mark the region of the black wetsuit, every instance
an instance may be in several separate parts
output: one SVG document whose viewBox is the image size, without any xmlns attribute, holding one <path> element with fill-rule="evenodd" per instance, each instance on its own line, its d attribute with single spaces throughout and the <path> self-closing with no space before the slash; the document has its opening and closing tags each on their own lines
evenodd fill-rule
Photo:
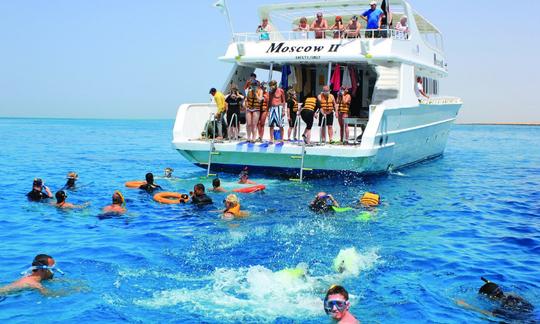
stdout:
<svg viewBox="0 0 540 324">
<path fill-rule="evenodd" d="M 39 201 L 50 198 L 46 193 L 34 189 L 28 193 L 27 194 L 28 200 L 31 201 L 39 202 Z"/>
<path fill-rule="evenodd" d="M 191 200 L 193 204 L 200 205 L 212 204 L 213 203 L 212 199 L 205 194 L 203 194 L 199 196 L 192 196 L 192 200 Z"/>
<path fill-rule="evenodd" d="M 334 210 L 332 208 L 333 203 L 327 199 L 326 198 L 320 199 L 321 198 L 316 198 L 310 205 L 310 209 L 313 211 L 317 213 L 326 213 Z"/>
<path fill-rule="evenodd" d="M 64 190 L 67 189 L 75 189 L 75 179 L 68 179 L 66 183 L 63 188 Z"/>
<path fill-rule="evenodd" d="M 513 295 L 509 294 L 504 296 L 500 301 L 500 306 L 491 312 L 496 316 L 510 321 L 518 321 L 526 323 L 536 323 L 536 320 L 534 318 L 534 306 L 520 296 Z"/>
<path fill-rule="evenodd" d="M 238 127 L 240 116 L 240 107 L 242 100 L 239 96 L 235 99 L 234 99 L 230 96 L 229 95 L 225 101 L 227 102 L 228 106 L 226 115 L 227 125 L 230 127 Z M 232 116 L 236 115 L 236 117 Z"/>
<path fill-rule="evenodd" d="M 144 184 L 142 185 L 138 188 L 147 191 L 145 192 L 151 193 L 156 190 L 162 190 L 162 187 L 158 185 L 154 184 Z"/>
</svg>

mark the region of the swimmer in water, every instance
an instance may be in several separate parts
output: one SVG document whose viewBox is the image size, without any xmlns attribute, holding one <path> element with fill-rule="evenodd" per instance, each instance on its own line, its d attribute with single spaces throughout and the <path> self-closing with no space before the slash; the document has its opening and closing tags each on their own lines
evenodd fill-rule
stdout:
<svg viewBox="0 0 540 324">
<path fill-rule="evenodd" d="M 152 173 L 147 173 L 145 177 L 146 179 L 146 183 L 140 186 L 139 189 L 144 190 L 148 193 L 151 193 L 155 191 L 156 190 L 162 190 L 162 187 L 154 183 L 154 177 Z"/>
<path fill-rule="evenodd" d="M 78 178 L 78 174 L 74 172 L 69 172 L 67 175 L 67 181 L 63 188 L 63 190 L 68 189 L 75 189 L 75 185 L 76 181 Z"/>
<path fill-rule="evenodd" d="M 360 323 L 349 310 L 350 308 L 349 295 L 345 288 L 337 285 L 333 285 L 327 292 L 324 301 L 324 309 L 327 315 L 331 316 L 333 321 L 342 324 L 353 324 Z"/>
<path fill-rule="evenodd" d="M 239 176 L 239 179 L 238 183 L 241 184 L 255 184 L 257 183 L 249 179 L 248 169 L 246 166 L 241 172 Z"/>
<path fill-rule="evenodd" d="M 227 190 L 222 187 L 221 188 L 220 180 L 219 178 L 215 178 L 214 180 L 213 178 L 212 184 L 213 188 L 212 189 L 213 192 L 227 192 Z"/>
<path fill-rule="evenodd" d="M 230 220 L 235 218 L 239 218 L 248 216 L 248 213 L 240 210 L 240 205 L 238 197 L 234 194 L 229 194 L 224 201 L 225 206 L 222 217 L 224 219 Z"/>
<path fill-rule="evenodd" d="M 35 178 L 33 182 L 33 186 L 32 191 L 30 191 L 27 195 L 29 201 L 39 202 L 53 197 L 52 193 L 48 187 L 44 185 L 43 181 L 39 178 Z"/>
<path fill-rule="evenodd" d="M 199 205 L 203 205 L 212 204 L 213 202 L 211 198 L 207 196 L 205 192 L 205 188 L 203 184 L 199 183 L 194 186 L 193 192 L 190 192 L 191 198 L 191 202 L 194 204 Z"/>
<path fill-rule="evenodd" d="M 44 254 L 39 254 L 34 259 L 31 266 L 28 270 L 25 276 L 14 282 L 4 287 L 0 288 L 0 293 L 2 295 L 23 290 L 33 289 L 37 290 L 44 295 L 51 295 L 51 292 L 46 289 L 42 284 L 42 281 L 52 279 L 54 275 L 54 270 L 57 270 L 59 273 L 64 274 L 57 268 L 55 268 L 56 262 L 51 256 Z"/>
<path fill-rule="evenodd" d="M 309 205 L 310 209 L 318 213 L 325 213 L 333 210 L 332 206 L 340 208 L 339 204 L 334 198 L 331 194 L 328 194 L 324 192 L 319 192 L 315 197 L 313 201 L 311 201 Z"/>
<path fill-rule="evenodd" d="M 494 302 L 498 304 L 494 310 L 488 311 L 474 307 L 462 300 L 456 300 L 457 304 L 461 306 L 478 312 L 488 316 L 503 318 L 503 319 L 514 322 L 515 321 L 530 323 L 534 323 L 534 306 L 522 297 L 514 294 L 505 294 L 500 286 L 482 277 L 480 279 L 486 283 L 479 289 L 478 293 L 487 297 Z"/>
<path fill-rule="evenodd" d="M 55 196 L 57 201 L 55 205 L 56 207 L 61 208 L 84 208 L 89 204 L 79 205 L 75 205 L 71 203 L 66 202 L 66 200 L 68 196 L 66 192 L 62 190 L 59 190 L 61 191 L 56 192 Z"/>
<path fill-rule="evenodd" d="M 113 193 L 112 198 L 112 204 L 107 206 L 102 209 L 103 213 L 112 214 L 121 214 L 126 212 L 125 204 L 125 200 L 121 192 L 117 190 Z"/>
<path fill-rule="evenodd" d="M 169 167 L 167 167 L 166 169 L 165 167 L 164 173 L 164 177 L 167 178 L 173 178 L 172 172 L 173 173 L 174 171 L 175 170 Z"/>
</svg>

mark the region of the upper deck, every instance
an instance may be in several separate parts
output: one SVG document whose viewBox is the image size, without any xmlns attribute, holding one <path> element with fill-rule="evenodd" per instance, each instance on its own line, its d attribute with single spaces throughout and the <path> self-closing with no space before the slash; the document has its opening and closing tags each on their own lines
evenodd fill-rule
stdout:
<svg viewBox="0 0 540 324">
<path fill-rule="evenodd" d="M 312 64 L 334 62 L 350 63 L 366 62 L 374 64 L 393 62 L 408 63 L 439 77 L 447 76 L 447 64 L 442 44 L 442 34 L 434 25 L 413 10 L 407 2 L 402 0 L 390 0 L 389 4 L 393 25 L 382 29 L 377 36 L 372 30 L 365 30 L 366 22 L 360 18 L 361 29 L 358 38 L 344 38 L 342 32 L 329 29 L 317 38 L 314 31 L 293 31 L 298 25 L 301 17 L 306 17 L 309 26 L 315 19 L 316 12 L 322 12 L 330 29 L 337 15 L 341 16 L 345 27 L 353 15 L 360 17 L 369 7 L 369 0 L 362 0 L 353 2 L 347 1 L 304 2 L 264 6 L 259 9 L 259 17 L 268 19 L 271 31 L 267 33 L 248 32 L 234 34 L 232 41 L 221 60 L 247 66 L 264 67 L 271 63 Z M 395 26 L 405 14 L 408 18 L 408 33 L 395 30 Z"/>
</svg>

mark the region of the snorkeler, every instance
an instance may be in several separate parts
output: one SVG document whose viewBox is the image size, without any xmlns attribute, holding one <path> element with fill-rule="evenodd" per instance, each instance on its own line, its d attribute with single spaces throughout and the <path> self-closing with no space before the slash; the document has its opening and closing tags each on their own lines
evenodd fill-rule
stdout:
<svg viewBox="0 0 540 324">
<path fill-rule="evenodd" d="M 224 201 L 225 206 L 225 210 L 223 210 L 223 213 L 222 218 L 228 220 L 236 218 L 244 217 L 248 216 L 248 213 L 244 211 L 240 210 L 240 205 L 238 197 L 234 194 L 229 194 Z"/>
<path fill-rule="evenodd" d="M 145 177 L 146 179 L 146 183 L 140 186 L 139 189 L 144 190 L 148 193 L 151 193 L 156 190 L 162 190 L 162 187 L 154 183 L 154 177 L 152 173 L 147 173 Z"/>
<path fill-rule="evenodd" d="M 61 191 L 56 192 L 55 196 L 57 201 L 55 205 L 56 207 L 61 208 L 84 208 L 89 204 L 79 205 L 75 205 L 71 203 L 66 202 L 66 200 L 68 196 L 66 192 L 62 190 L 59 190 Z"/>
<path fill-rule="evenodd" d="M 69 172 L 67 175 L 67 181 L 63 188 L 62 188 L 63 190 L 68 189 L 75 189 L 75 185 L 76 181 L 78 178 L 78 174 L 74 172 Z"/>
<path fill-rule="evenodd" d="M 53 196 L 50 190 L 47 186 L 44 185 L 43 181 L 39 178 L 35 178 L 33 181 L 33 186 L 32 191 L 30 191 L 27 195 L 29 201 L 33 201 L 37 202 L 41 201 L 45 199 L 52 198 Z"/>
<path fill-rule="evenodd" d="M 491 311 L 482 310 L 466 303 L 464 300 L 457 300 L 457 304 L 464 307 L 481 313 L 488 316 L 499 317 L 511 321 L 518 321 L 533 322 L 533 316 L 534 306 L 522 297 L 514 294 L 505 294 L 500 286 L 482 277 L 480 279 L 486 283 L 479 289 L 478 293 L 487 297 L 498 304 L 498 307 Z"/>
<path fill-rule="evenodd" d="M 164 173 L 164 177 L 167 178 L 173 178 L 172 172 L 173 173 L 174 171 L 175 170 L 169 167 L 167 167 L 166 169 L 165 167 Z"/>
<path fill-rule="evenodd" d="M 311 201 L 309 205 L 310 209 L 318 213 L 325 213 L 333 210 L 332 207 L 336 207 L 339 208 L 339 204 L 334 198 L 331 194 L 328 194 L 324 192 L 319 192 L 315 197 L 313 201 Z"/>
<path fill-rule="evenodd" d="M 55 261 L 51 256 L 44 254 L 39 254 L 34 259 L 30 268 L 25 272 L 25 276 L 14 282 L 4 287 L 0 288 L 0 294 L 6 294 L 28 289 L 36 289 L 44 295 L 50 295 L 50 292 L 45 288 L 43 286 L 41 282 L 44 280 L 49 280 L 53 278 L 55 270 L 62 274 L 64 273 L 59 269 L 55 267 L 56 265 Z"/>
<path fill-rule="evenodd" d="M 331 316 L 332 320 L 338 323 L 343 324 L 349 324 L 360 323 L 349 310 L 350 308 L 349 295 L 345 288 L 341 286 L 337 285 L 333 285 L 327 292 L 324 301 L 324 310 L 327 315 Z"/>
<path fill-rule="evenodd" d="M 113 193 L 112 198 L 112 204 L 107 206 L 102 209 L 103 212 L 109 214 L 121 214 L 125 212 L 126 212 L 125 203 L 125 199 L 121 192 L 117 190 Z"/>
<path fill-rule="evenodd" d="M 241 172 L 239 175 L 239 179 L 238 183 L 241 184 L 255 184 L 257 183 L 249 179 L 248 169 L 246 166 Z"/>
<path fill-rule="evenodd" d="M 213 192 L 227 192 L 227 190 L 222 187 L 221 188 L 220 180 L 219 178 L 215 178 L 214 180 L 213 178 L 212 184 L 213 188 L 212 189 Z"/>
<path fill-rule="evenodd" d="M 190 192 L 191 198 L 191 202 L 194 204 L 199 205 L 203 205 L 212 204 L 213 202 L 211 198 L 207 196 L 205 192 L 205 188 L 203 184 L 199 183 L 194 186 L 193 192 Z"/>
</svg>

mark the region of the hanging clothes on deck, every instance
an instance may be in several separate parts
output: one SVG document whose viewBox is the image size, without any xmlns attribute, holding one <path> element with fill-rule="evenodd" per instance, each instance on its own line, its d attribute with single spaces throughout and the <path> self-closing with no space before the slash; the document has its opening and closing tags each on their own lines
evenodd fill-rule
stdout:
<svg viewBox="0 0 540 324">
<path fill-rule="evenodd" d="M 281 88 L 287 90 L 288 88 L 288 77 L 291 72 L 290 66 L 286 64 L 282 66 L 281 77 Z"/>
<path fill-rule="evenodd" d="M 349 66 L 349 73 L 351 78 L 352 88 L 352 96 L 355 97 L 356 95 L 357 90 L 358 86 L 357 72 L 355 68 L 351 66 Z"/>
<path fill-rule="evenodd" d="M 342 87 L 344 87 L 348 89 L 350 89 L 352 88 L 352 84 L 351 77 L 349 72 L 349 68 L 347 65 L 344 70 L 344 73 L 342 83 Z"/>
<path fill-rule="evenodd" d="M 341 69 L 339 64 L 336 64 L 334 71 L 330 80 L 330 83 L 333 85 L 332 88 L 333 91 L 337 92 L 340 90 L 341 86 Z"/>
<path fill-rule="evenodd" d="M 294 68 L 295 72 L 296 81 L 295 88 L 295 92 L 299 93 L 303 92 L 303 85 L 302 68 L 303 67 L 299 66 Z"/>
<path fill-rule="evenodd" d="M 296 73 L 296 67 L 294 66 L 290 66 L 290 71 L 291 71 L 288 76 L 288 82 L 289 86 L 293 87 L 297 84 Z"/>
<path fill-rule="evenodd" d="M 312 87 L 312 72 L 307 66 L 305 69 L 306 76 L 303 90 L 304 90 L 304 94 L 306 95 L 311 93 L 313 96 L 314 92 L 314 89 L 310 88 Z"/>
</svg>

